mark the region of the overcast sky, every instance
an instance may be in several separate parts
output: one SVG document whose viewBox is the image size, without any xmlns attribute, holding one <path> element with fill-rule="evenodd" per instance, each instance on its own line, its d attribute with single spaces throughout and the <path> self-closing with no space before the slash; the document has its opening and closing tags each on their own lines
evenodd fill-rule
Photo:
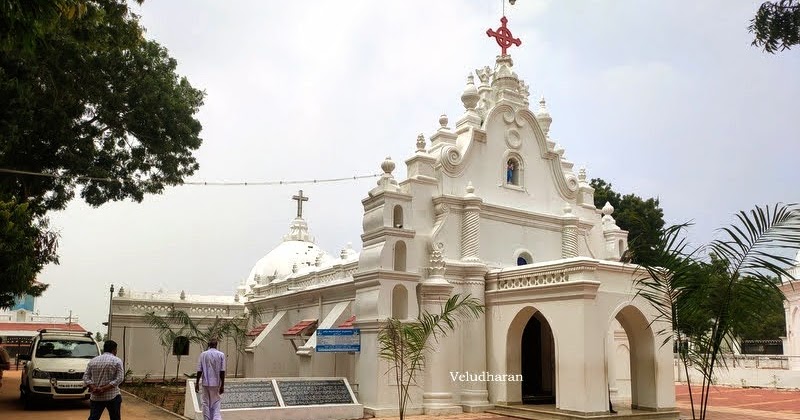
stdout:
<svg viewBox="0 0 800 420">
<path fill-rule="evenodd" d="M 800 93 L 800 48 L 770 56 L 751 46 L 746 28 L 760 2 L 743 0 L 665 1 L 617 0 L 520 0 L 506 11 L 513 34 L 522 39 L 522 47 L 510 49 L 517 73 L 531 86 L 532 98 L 544 94 L 554 120 L 550 135 L 566 149 L 566 157 L 594 177 L 606 178 L 620 192 L 659 197 L 669 223 L 694 220 L 691 241 L 702 244 L 712 238 L 713 230 L 732 221 L 733 212 L 758 204 L 800 200 L 797 173 L 800 146 L 797 124 Z M 398 162 L 397 177 L 405 176 L 403 161 L 413 153 L 417 133 L 432 134 L 443 111 L 454 121 L 464 111 L 459 98 L 470 70 L 493 64 L 499 47 L 484 32 L 499 25 L 499 0 L 314 1 L 146 1 L 140 12 L 148 37 L 162 44 L 179 63 L 178 71 L 208 95 L 198 117 L 203 126 L 203 145 L 196 154 L 201 167 L 192 180 L 222 181 L 324 178 L 376 173 L 386 155 Z M 52 224 L 61 230 L 60 265 L 46 267 L 39 280 L 52 285 L 37 305 L 43 314 L 66 314 L 72 309 L 86 329 L 97 331 L 107 316 L 109 284 L 142 291 L 163 289 L 198 294 L 231 294 L 257 260 L 278 244 L 296 210 L 290 198 L 298 187 L 206 187 L 182 186 L 145 199 L 144 203 L 111 203 L 95 209 L 75 200 L 66 210 L 52 215 Z M 301 187 L 311 200 L 306 204 L 306 217 L 319 245 L 334 255 L 349 241 L 360 250 L 361 202 L 376 179 Z"/>
</svg>

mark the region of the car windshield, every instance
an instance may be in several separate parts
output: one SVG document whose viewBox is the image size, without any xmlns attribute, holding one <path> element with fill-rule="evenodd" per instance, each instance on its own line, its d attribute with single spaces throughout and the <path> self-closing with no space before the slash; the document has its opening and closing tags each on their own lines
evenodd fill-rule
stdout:
<svg viewBox="0 0 800 420">
<path fill-rule="evenodd" d="M 98 350 L 95 343 L 87 341 L 64 339 L 44 339 L 39 342 L 36 351 L 36 357 L 41 358 L 92 358 L 98 355 Z"/>
</svg>

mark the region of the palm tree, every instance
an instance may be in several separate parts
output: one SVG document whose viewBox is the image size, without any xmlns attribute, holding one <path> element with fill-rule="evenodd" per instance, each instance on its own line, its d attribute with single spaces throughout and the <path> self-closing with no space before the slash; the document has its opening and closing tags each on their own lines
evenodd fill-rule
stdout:
<svg viewBox="0 0 800 420">
<path fill-rule="evenodd" d="M 468 295 L 463 297 L 457 294 L 448 299 L 444 305 L 440 314 L 432 314 L 424 311 L 414 322 L 404 322 L 398 319 L 390 318 L 386 320 L 378 335 L 380 357 L 390 363 L 390 367 L 386 374 L 394 374 L 397 384 L 399 414 L 401 420 L 405 419 L 405 408 L 408 401 L 410 387 L 416 384 L 415 380 L 416 374 L 424 369 L 426 355 L 434 343 L 454 330 L 459 321 L 479 318 L 484 311 L 484 307 L 479 300 Z"/>
<path fill-rule="evenodd" d="M 719 230 L 720 238 L 713 241 L 706 247 L 690 250 L 681 234 L 687 225 L 673 226 L 663 231 L 653 261 L 641 267 L 647 271 L 647 277 L 637 281 L 638 295 L 649 301 L 658 313 L 657 320 L 667 321 L 671 328 L 662 330 L 667 336 L 663 344 L 671 342 L 673 330 L 678 343 L 678 352 L 688 376 L 688 365 L 692 365 L 703 376 L 699 406 L 699 419 L 706 419 L 709 394 L 715 369 L 726 361 L 720 356 L 725 345 L 730 346 L 730 338 L 746 320 L 761 316 L 759 309 L 762 303 L 774 295 L 778 286 L 774 281 L 774 277 L 789 276 L 784 268 L 792 265 L 792 259 L 781 254 L 791 250 L 800 249 L 800 207 L 794 205 L 756 206 L 751 212 L 738 212 L 736 223 Z M 682 343 L 686 337 L 691 345 L 684 349 Z M 692 398 L 692 417 L 697 419 Z"/>
<path fill-rule="evenodd" d="M 171 349 L 177 355 L 176 380 L 179 376 L 181 359 L 185 349 L 189 342 L 195 334 L 196 328 L 192 320 L 186 312 L 172 308 L 166 315 L 162 317 L 151 312 L 145 314 L 145 319 L 147 323 L 158 331 L 158 340 L 164 351 L 162 382 L 165 381 L 167 360 Z M 183 336 L 186 340 L 180 339 Z"/>
</svg>

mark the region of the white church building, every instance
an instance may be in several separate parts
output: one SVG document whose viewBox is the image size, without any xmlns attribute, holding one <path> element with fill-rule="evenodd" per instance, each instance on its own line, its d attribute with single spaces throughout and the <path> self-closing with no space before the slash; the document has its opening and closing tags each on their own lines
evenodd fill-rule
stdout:
<svg viewBox="0 0 800 420">
<path fill-rule="evenodd" d="M 665 326 L 651 325 L 656 313 L 635 295 L 635 281 L 642 275 L 634 266 L 618 262 L 627 245 L 627 233 L 616 226 L 611 205 L 597 210 L 585 170 L 577 170 L 549 135 L 552 120 L 543 98 L 531 110 L 528 86 L 516 75 L 510 55 L 499 55 L 493 65 L 468 76 L 461 98 L 465 112 L 453 120 L 443 115 L 431 136 L 420 135 L 405 162 L 407 179 L 395 178 L 396 162 L 387 157 L 380 166 L 383 173 L 375 187 L 365 192 L 360 254 L 348 247 L 332 256 L 317 246 L 302 215 L 303 193 L 296 196 L 299 211 L 279 245 L 261 258 L 231 297 L 169 296 L 164 294 L 125 292 L 113 298 L 111 336 L 127 349 L 126 364 L 137 375 L 161 373 L 162 355 L 154 340 L 155 332 L 143 322 L 143 313 L 181 307 L 196 318 L 235 317 L 246 311 L 259 311 L 264 323 L 253 327 L 237 373 L 249 377 L 311 376 L 348 378 L 366 410 L 379 416 L 397 415 L 396 385 L 378 351 L 377 335 L 386 317 L 414 320 L 420 311 L 439 312 L 444 300 L 455 294 L 469 294 L 486 304 L 484 317 L 461 325 L 432 351 L 410 401 L 409 412 L 440 414 L 482 410 L 504 404 L 549 404 L 556 410 L 580 415 L 609 413 L 609 400 L 628 399 L 633 408 L 661 413 L 659 418 L 676 418 L 672 345 L 655 332 Z M 316 353 L 316 330 L 323 328 L 360 328 L 362 351 L 355 353 Z M 499 375 L 521 374 L 522 381 L 455 381 L 452 372 Z M 200 347 L 191 349 L 185 372 L 190 373 Z M 175 372 L 174 357 L 167 371 Z M 229 376 L 235 371 L 229 360 Z"/>
<path fill-rule="evenodd" d="M 798 251 L 795 258 L 795 264 L 787 271 L 789 275 L 782 278 L 782 282 L 780 288 L 786 298 L 784 302 L 786 326 L 786 337 L 783 338 L 783 353 L 790 356 L 788 360 L 790 370 L 800 371 L 800 338 L 800 286 L 797 285 L 800 280 L 800 251 Z"/>
</svg>

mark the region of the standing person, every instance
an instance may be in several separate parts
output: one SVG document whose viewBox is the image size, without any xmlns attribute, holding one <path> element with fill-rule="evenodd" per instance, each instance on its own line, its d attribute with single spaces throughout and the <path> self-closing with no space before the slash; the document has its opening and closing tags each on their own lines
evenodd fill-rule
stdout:
<svg viewBox="0 0 800 420">
<path fill-rule="evenodd" d="M 10 370 L 10 356 L 2 345 L 3 340 L 0 336 L 0 388 L 3 384 L 3 370 Z"/>
<path fill-rule="evenodd" d="M 201 396 L 203 416 L 204 420 L 221 420 L 221 396 L 224 392 L 226 362 L 224 352 L 217 350 L 218 340 L 212 337 L 209 341 L 207 350 L 201 353 L 198 363 L 195 387 L 195 392 L 200 393 L 200 384 L 202 381 L 202 391 Z"/>
<path fill-rule="evenodd" d="M 108 339 L 103 346 L 103 354 L 95 357 L 89 362 L 82 380 L 88 387 L 91 393 L 90 400 L 90 415 L 88 420 L 99 420 L 104 410 L 108 409 L 110 420 L 121 420 L 121 406 L 122 398 L 120 393 L 119 386 L 124 380 L 124 369 L 122 361 L 116 356 L 117 350 L 117 342 Z"/>
</svg>

